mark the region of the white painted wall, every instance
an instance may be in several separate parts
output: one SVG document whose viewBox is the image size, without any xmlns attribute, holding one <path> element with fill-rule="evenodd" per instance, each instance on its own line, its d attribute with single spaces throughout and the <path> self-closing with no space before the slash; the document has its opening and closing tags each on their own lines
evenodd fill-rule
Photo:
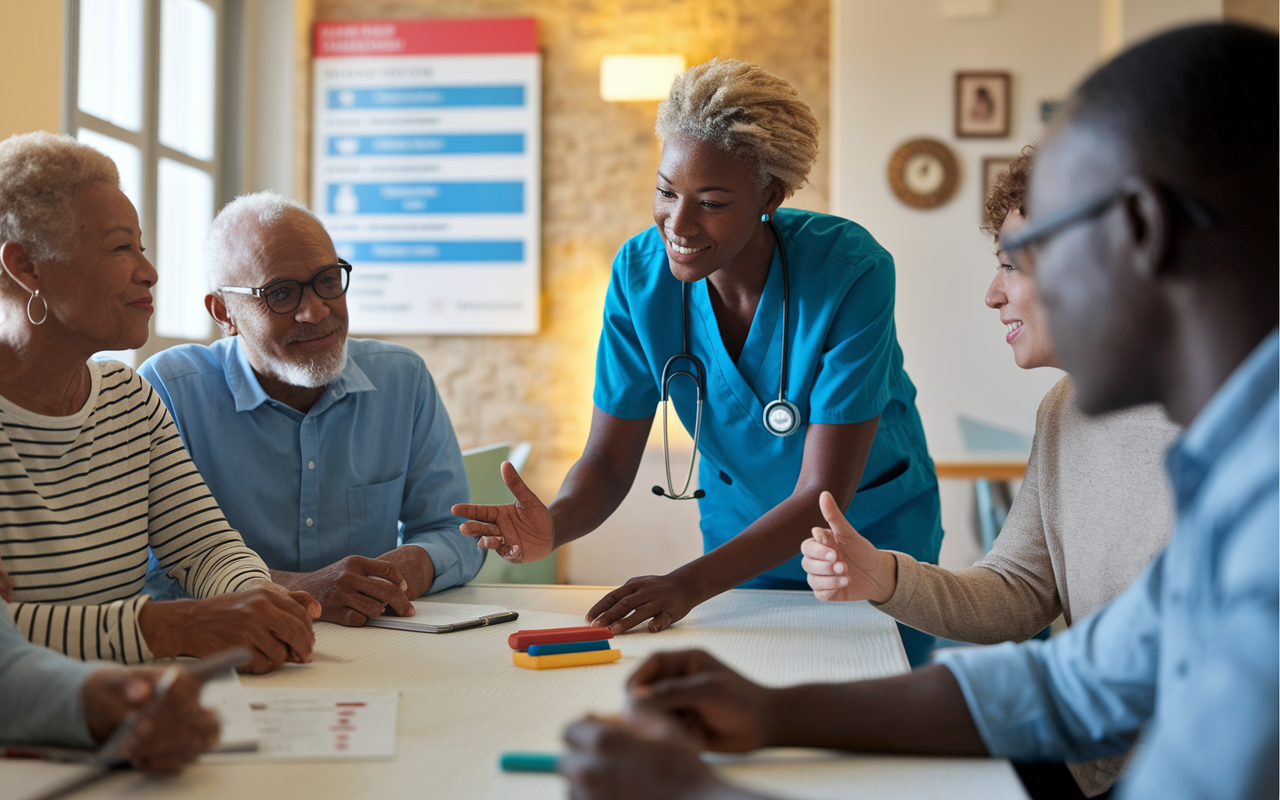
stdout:
<svg viewBox="0 0 1280 800">
<path fill-rule="evenodd" d="M 962 451 L 956 417 L 963 414 L 1027 433 L 1032 432 L 1039 400 L 1062 373 L 1049 369 L 1022 371 L 1015 366 L 996 314 L 982 300 L 995 267 L 990 240 L 977 229 L 981 218 L 981 161 L 984 156 L 1011 155 L 1041 135 L 1040 100 L 1062 97 L 1107 54 L 1160 30 L 1189 21 L 1221 17 L 1221 0 L 998 0 L 993 13 L 979 18 L 945 19 L 939 0 L 833 0 L 832 92 L 833 212 L 860 222 L 894 255 L 897 266 L 897 325 L 908 371 L 919 390 L 918 403 L 934 457 Z M 955 198 L 937 210 L 917 211 L 899 202 L 888 187 L 886 169 L 891 152 L 902 142 L 922 135 L 942 140 L 954 149 L 961 163 L 961 182 Z M 953 73 L 966 69 L 1009 70 L 1013 76 L 1013 120 L 1008 139 L 956 139 L 953 134 Z M 942 482 L 944 540 L 941 564 L 952 567 L 971 563 L 979 554 L 972 536 L 970 487 L 966 481 Z"/>
</svg>

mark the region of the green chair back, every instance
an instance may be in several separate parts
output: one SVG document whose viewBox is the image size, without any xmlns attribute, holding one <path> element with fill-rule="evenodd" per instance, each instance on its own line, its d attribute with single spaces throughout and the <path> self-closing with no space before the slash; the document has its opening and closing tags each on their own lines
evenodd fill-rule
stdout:
<svg viewBox="0 0 1280 800">
<path fill-rule="evenodd" d="M 472 504 L 507 504 L 515 501 L 502 479 L 500 469 L 502 462 L 510 460 L 520 470 L 529 452 L 527 442 L 513 447 L 506 442 L 463 451 L 464 463 L 470 487 Z M 558 551 L 538 562 L 523 564 L 513 564 L 504 560 L 495 552 L 490 551 L 482 568 L 473 583 L 557 584 Z"/>
</svg>

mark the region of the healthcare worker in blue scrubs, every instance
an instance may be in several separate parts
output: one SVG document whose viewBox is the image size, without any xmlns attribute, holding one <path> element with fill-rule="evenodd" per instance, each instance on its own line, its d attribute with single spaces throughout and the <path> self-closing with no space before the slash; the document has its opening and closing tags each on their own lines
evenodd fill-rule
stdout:
<svg viewBox="0 0 1280 800">
<path fill-rule="evenodd" d="M 517 502 L 506 506 L 457 505 L 453 513 L 470 519 L 461 529 L 511 562 L 533 561 L 597 528 L 616 509 L 631 487 L 664 393 L 696 443 L 704 555 L 666 575 L 635 577 L 600 600 L 587 614 L 589 622 L 622 632 L 647 621 L 650 632 L 661 631 L 707 599 L 734 587 L 808 590 L 798 548 L 823 521 L 817 498 L 829 489 L 856 529 L 877 545 L 935 564 L 942 536 L 936 478 L 894 326 L 895 277 L 892 257 L 859 225 L 837 217 L 778 207 L 805 182 L 817 154 L 818 122 L 790 84 L 750 63 L 714 60 L 679 75 L 658 114 L 657 133 L 664 143 L 653 198 L 654 226 L 623 244 L 614 262 L 598 353 L 593 422 L 585 449 L 550 506 L 544 506 L 507 463 L 502 473 Z M 668 462 L 671 479 L 654 493 L 689 500 L 685 467 Z M 904 642 L 914 664 L 925 659 L 933 639 L 903 626 Z"/>
</svg>

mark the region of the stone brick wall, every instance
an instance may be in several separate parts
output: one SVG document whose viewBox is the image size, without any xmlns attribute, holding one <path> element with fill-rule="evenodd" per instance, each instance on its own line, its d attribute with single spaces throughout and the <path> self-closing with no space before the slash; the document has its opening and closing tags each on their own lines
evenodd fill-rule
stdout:
<svg viewBox="0 0 1280 800">
<path fill-rule="evenodd" d="M 794 83 L 824 126 L 823 151 L 807 186 L 790 204 L 824 212 L 828 206 L 828 163 L 825 151 L 829 84 L 829 3 L 825 0 L 343 0 L 315 0 L 313 20 L 475 16 L 534 16 L 538 21 L 540 47 L 543 55 L 542 332 L 526 337 L 388 336 L 422 354 L 441 389 L 464 449 L 500 440 L 531 441 L 534 448 L 524 478 L 548 503 L 586 441 L 590 421 L 596 345 L 612 257 L 621 242 L 652 224 L 650 208 L 659 149 L 652 130 L 657 103 L 607 103 L 598 97 L 599 60 L 605 54 L 681 52 L 692 65 L 717 56 L 750 60 Z M 309 121 L 310 69 L 299 64 L 299 121 Z M 298 130 L 299 153 L 309 149 L 309 124 Z M 299 186 L 299 196 L 310 196 L 306 186 Z"/>
</svg>

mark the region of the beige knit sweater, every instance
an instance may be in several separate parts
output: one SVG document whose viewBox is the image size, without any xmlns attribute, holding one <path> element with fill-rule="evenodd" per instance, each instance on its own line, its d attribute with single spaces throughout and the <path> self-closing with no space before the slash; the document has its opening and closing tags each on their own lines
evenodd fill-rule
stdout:
<svg viewBox="0 0 1280 800">
<path fill-rule="evenodd" d="M 1005 523 L 989 554 L 972 567 L 949 571 L 896 552 L 898 579 L 894 595 L 878 608 L 906 624 L 941 637 L 980 644 L 1026 640 L 1062 614 L 1068 625 L 1095 612 L 1125 589 L 1166 545 L 1174 530 L 1174 508 L 1164 468 L 1164 454 L 1180 431 L 1156 405 L 1090 418 L 1078 411 L 1070 378 L 1065 376 L 1044 398 L 1038 410 L 1036 430 L 1026 475 Z M 1087 797 L 1099 794 L 1116 782 L 1126 756 L 1068 765 Z"/>
</svg>

